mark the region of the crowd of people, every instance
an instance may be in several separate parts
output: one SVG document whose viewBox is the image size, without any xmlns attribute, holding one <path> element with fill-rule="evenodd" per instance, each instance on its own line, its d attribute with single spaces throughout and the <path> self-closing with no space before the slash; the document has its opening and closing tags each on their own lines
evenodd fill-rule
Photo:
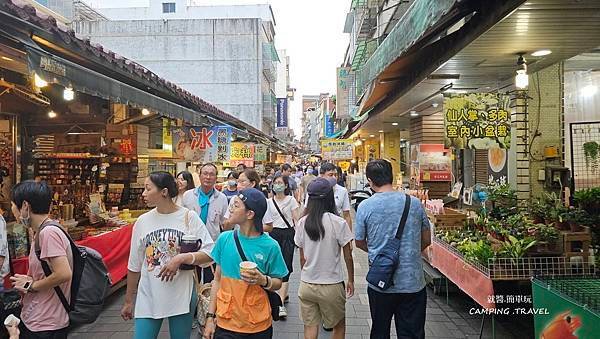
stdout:
<svg viewBox="0 0 600 339">
<path fill-rule="evenodd" d="M 392 165 L 384 160 L 373 160 L 366 165 L 366 176 L 375 195 L 360 204 L 353 224 L 350 208 L 350 198 L 339 168 L 333 163 L 310 163 L 295 167 L 288 164 L 259 173 L 242 165 L 227 173 L 226 180 L 217 190 L 218 167 L 210 163 L 199 165 L 195 174 L 185 171 L 174 176 L 166 172 L 154 172 L 146 179 L 142 196 L 150 211 L 140 216 L 134 226 L 128 263 L 127 288 L 121 315 L 124 320 L 134 320 L 134 338 L 157 338 L 164 319 L 169 321 L 170 338 L 189 338 L 196 319 L 197 296 L 195 277 L 205 283 L 211 283 L 210 300 L 203 324 L 203 338 L 273 338 L 273 318 L 286 319 L 290 277 L 297 248 L 301 268 L 299 289 L 300 317 L 304 325 L 305 338 L 317 338 L 320 328 L 331 330 L 333 338 L 345 338 L 345 304 L 355 294 L 353 247 L 366 251 L 371 262 L 396 232 L 405 204 L 412 198 L 392 188 Z M 33 240 L 28 274 L 11 277 L 14 287 L 24 294 L 19 330 L 22 338 L 66 338 L 69 324 L 68 314 L 55 293 L 56 286 L 69 297 L 73 260 L 67 236 L 56 227 L 48 227 L 52 191 L 45 182 L 26 181 L 14 186 L 12 194 L 12 212 L 18 220 L 31 229 Z M 429 223 L 419 201 L 413 198 L 408 219 L 401 239 L 400 264 L 393 274 L 393 286 L 385 289 L 369 284 L 368 294 L 373 324 L 370 338 L 389 338 L 392 316 L 399 338 L 424 338 L 426 295 L 420 253 L 430 243 Z M 42 259 L 50 265 L 53 274 L 45 275 L 41 268 Z M 198 245 L 191 249 L 182 242 Z"/>
</svg>

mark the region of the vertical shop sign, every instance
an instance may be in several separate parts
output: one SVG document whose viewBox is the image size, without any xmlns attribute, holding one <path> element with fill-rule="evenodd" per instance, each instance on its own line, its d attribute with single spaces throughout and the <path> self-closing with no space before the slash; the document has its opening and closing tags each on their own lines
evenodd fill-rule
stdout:
<svg viewBox="0 0 600 339">
<path fill-rule="evenodd" d="M 510 148 L 510 120 L 509 105 L 510 99 L 508 95 L 489 93 L 473 93 L 471 94 L 453 94 L 446 96 L 444 100 L 445 146 L 460 149 L 480 149 L 501 148 L 506 149 Z"/>
<path fill-rule="evenodd" d="M 325 112 L 324 117 L 325 122 L 324 123 L 324 133 L 326 138 L 329 138 L 335 134 L 335 131 L 334 122 L 329 112 Z"/>
<path fill-rule="evenodd" d="M 262 162 L 267 161 L 267 148 L 265 145 L 261 144 L 255 144 L 254 156 L 254 160 L 257 162 Z"/>
<path fill-rule="evenodd" d="M 336 113 L 338 118 L 343 118 L 349 116 L 349 79 L 350 67 L 337 67 L 337 83 L 336 106 Z"/>
<path fill-rule="evenodd" d="M 214 126 L 212 127 L 182 127 L 175 129 L 172 135 L 173 145 L 175 145 L 175 154 L 177 158 L 188 161 L 207 162 L 226 162 L 229 155 L 231 132 L 231 127 L 227 126 Z"/>
<path fill-rule="evenodd" d="M 288 126 L 288 105 L 287 98 L 277 98 L 277 123 L 276 127 L 279 128 L 287 128 Z"/>
<path fill-rule="evenodd" d="M 235 142 L 231 143 L 230 166 L 236 166 L 240 164 L 244 164 L 248 167 L 254 167 L 254 144 L 248 143 Z"/>
</svg>

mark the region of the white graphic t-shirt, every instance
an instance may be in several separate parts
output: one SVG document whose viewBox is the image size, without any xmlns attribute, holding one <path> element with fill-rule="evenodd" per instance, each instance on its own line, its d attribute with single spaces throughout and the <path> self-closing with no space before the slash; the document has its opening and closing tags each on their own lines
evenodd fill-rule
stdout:
<svg viewBox="0 0 600 339">
<path fill-rule="evenodd" d="M 171 282 L 162 281 L 158 276 L 163 265 L 167 264 L 180 251 L 180 242 L 183 235 L 192 234 L 197 236 L 202 242 L 201 251 L 210 256 L 214 243 L 204 224 L 196 213 L 185 208 L 181 207 L 176 212 L 169 214 L 161 214 L 154 209 L 140 216 L 134 226 L 131 243 L 131 247 L 128 265 L 130 271 L 141 273 L 135 307 L 135 318 L 151 318 L 158 319 L 188 313 L 194 284 L 193 279 L 193 270 L 180 270 Z M 188 222 L 186 226 L 186 212 L 188 216 Z"/>
</svg>

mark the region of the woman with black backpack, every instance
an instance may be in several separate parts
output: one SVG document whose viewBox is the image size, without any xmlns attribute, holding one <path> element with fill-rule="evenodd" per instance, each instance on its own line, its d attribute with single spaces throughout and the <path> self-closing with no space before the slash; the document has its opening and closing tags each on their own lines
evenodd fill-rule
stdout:
<svg viewBox="0 0 600 339">
<path fill-rule="evenodd" d="M 295 243 L 300 249 L 301 279 L 298 294 L 300 301 L 300 315 L 304 325 L 304 338 L 311 339 L 317 339 L 321 324 L 326 328 L 333 328 L 332 338 L 341 339 L 345 337 L 345 307 L 346 299 L 352 297 L 354 293 L 354 268 L 351 243 L 353 235 L 347 222 L 336 214 L 333 186 L 327 179 L 319 177 L 308 185 L 308 202 L 303 218 L 300 219 L 296 228 Z M 344 283 L 344 275 L 341 263 L 341 254 L 342 250 L 348 274 L 347 284 Z"/>
</svg>

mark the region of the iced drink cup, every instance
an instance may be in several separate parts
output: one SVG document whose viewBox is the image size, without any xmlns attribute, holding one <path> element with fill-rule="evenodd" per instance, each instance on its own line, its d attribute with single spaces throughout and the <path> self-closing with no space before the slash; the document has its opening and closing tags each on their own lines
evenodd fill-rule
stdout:
<svg viewBox="0 0 600 339">
<path fill-rule="evenodd" d="M 253 262 L 247 261 L 242 261 L 239 266 L 240 268 L 240 274 L 245 271 L 248 271 L 253 270 L 257 268 L 257 264 Z"/>
</svg>

